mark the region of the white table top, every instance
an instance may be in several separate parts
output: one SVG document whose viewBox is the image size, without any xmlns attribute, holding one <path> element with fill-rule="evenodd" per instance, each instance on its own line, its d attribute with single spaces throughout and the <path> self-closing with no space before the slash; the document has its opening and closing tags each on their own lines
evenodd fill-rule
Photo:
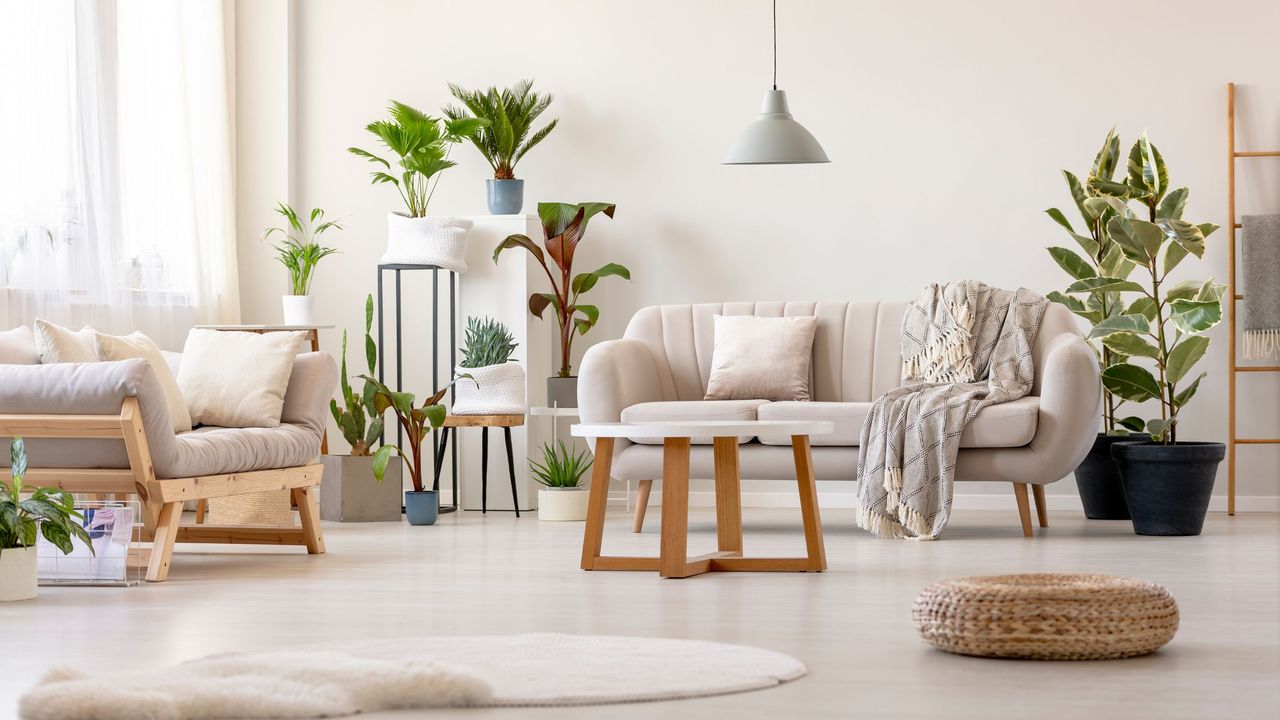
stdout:
<svg viewBox="0 0 1280 720">
<path fill-rule="evenodd" d="M 834 432 L 834 423 L 830 421 L 745 421 L 676 421 L 666 422 L 573 424 L 570 429 L 571 435 L 577 437 L 631 437 L 654 438 L 679 437 L 725 437 L 752 436 L 760 434 L 783 435 L 824 435 Z"/>
<path fill-rule="evenodd" d="M 291 331 L 325 329 L 332 329 L 336 326 L 331 324 L 297 325 L 273 324 L 200 324 L 193 327 L 200 329 L 208 329 L 226 331 Z"/>
</svg>

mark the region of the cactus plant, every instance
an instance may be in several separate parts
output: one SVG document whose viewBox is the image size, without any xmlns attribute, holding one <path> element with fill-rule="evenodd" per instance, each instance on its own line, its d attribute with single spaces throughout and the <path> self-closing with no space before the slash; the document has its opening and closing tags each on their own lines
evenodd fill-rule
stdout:
<svg viewBox="0 0 1280 720">
<path fill-rule="evenodd" d="M 375 401 L 376 386 L 365 379 L 361 393 L 356 394 L 349 381 L 346 356 L 348 337 L 344 329 L 342 340 L 342 354 L 340 383 L 343 405 L 331 399 L 330 408 L 333 417 L 344 437 L 351 447 L 351 456 L 371 456 L 373 444 L 379 440 L 384 428 L 384 421 Z M 373 297 L 368 295 L 365 304 L 365 356 L 369 375 L 374 375 L 377 356 L 377 349 L 370 333 L 373 319 Z"/>
</svg>

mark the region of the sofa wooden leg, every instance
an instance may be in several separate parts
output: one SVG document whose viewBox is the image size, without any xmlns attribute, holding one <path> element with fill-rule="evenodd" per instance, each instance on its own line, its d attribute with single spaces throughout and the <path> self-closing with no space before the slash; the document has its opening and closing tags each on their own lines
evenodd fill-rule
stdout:
<svg viewBox="0 0 1280 720">
<path fill-rule="evenodd" d="M 177 536 L 181 519 L 182 507 L 182 502 L 171 502 L 163 504 L 158 515 L 151 554 L 145 579 L 150 582 L 161 582 L 167 579 L 172 553 Z"/>
<path fill-rule="evenodd" d="M 322 554 L 326 552 L 318 511 L 318 492 L 316 486 L 296 487 L 292 491 L 292 497 L 298 509 L 306 547 L 309 554 Z"/>
<path fill-rule="evenodd" d="M 195 520 L 196 524 L 203 524 L 206 518 L 208 509 L 208 499 L 201 499 L 197 501 L 195 511 Z"/>
<path fill-rule="evenodd" d="M 1033 537 L 1033 532 L 1030 514 L 1030 508 L 1026 483 L 1013 483 L 1016 501 L 1024 535 L 1025 537 L 1029 538 Z"/>
<path fill-rule="evenodd" d="M 633 532 L 638 533 L 642 532 L 643 524 L 645 517 L 652 487 L 653 479 L 639 480 L 636 501 L 636 507 L 634 513 Z"/>
<path fill-rule="evenodd" d="M 1038 523 L 1040 528 L 1045 528 L 1049 527 L 1047 513 L 1047 504 L 1044 487 L 1045 486 L 1037 484 L 1032 486 L 1032 491 L 1037 514 Z"/>
</svg>

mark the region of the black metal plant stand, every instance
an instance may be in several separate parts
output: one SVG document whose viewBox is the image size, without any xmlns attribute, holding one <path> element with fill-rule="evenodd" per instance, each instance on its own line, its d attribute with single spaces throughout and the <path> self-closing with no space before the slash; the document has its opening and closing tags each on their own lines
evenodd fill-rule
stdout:
<svg viewBox="0 0 1280 720">
<path fill-rule="evenodd" d="M 457 362 L 457 304 L 460 282 L 457 272 L 434 265 L 390 263 L 378 265 L 377 291 L 378 361 L 378 380 L 385 383 L 385 358 L 383 296 L 384 271 L 394 271 L 394 288 L 395 370 L 396 376 L 394 389 L 398 392 L 403 391 L 401 272 L 426 270 L 431 272 L 431 394 L 439 388 L 439 348 L 440 336 L 439 299 L 440 271 L 448 273 L 449 295 L 449 351 L 450 365 L 448 371 L 450 379 Z M 449 448 L 452 486 L 451 505 L 439 507 L 439 512 L 444 513 L 458 510 L 458 465 L 456 444 Z M 439 492 L 440 465 L 443 461 L 443 447 L 439 447 L 439 437 L 432 433 L 433 490 Z M 396 423 L 397 444 L 403 447 L 403 429 Z M 449 390 L 450 402 L 454 400 L 454 389 Z"/>
</svg>

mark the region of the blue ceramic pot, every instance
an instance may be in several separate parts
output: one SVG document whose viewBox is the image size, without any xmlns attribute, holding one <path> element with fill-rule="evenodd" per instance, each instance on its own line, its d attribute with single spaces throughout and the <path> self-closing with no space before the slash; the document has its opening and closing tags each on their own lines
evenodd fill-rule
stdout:
<svg viewBox="0 0 1280 720">
<path fill-rule="evenodd" d="M 405 491 L 405 515 L 410 525 L 434 525 L 438 517 L 439 505 L 438 493 L 433 490 L 428 491 Z"/>
<path fill-rule="evenodd" d="M 523 191 L 524 181 L 520 179 L 487 179 L 486 183 L 487 189 L 487 201 L 490 214 L 497 215 L 515 215 L 521 212 L 523 205 Z"/>
</svg>

